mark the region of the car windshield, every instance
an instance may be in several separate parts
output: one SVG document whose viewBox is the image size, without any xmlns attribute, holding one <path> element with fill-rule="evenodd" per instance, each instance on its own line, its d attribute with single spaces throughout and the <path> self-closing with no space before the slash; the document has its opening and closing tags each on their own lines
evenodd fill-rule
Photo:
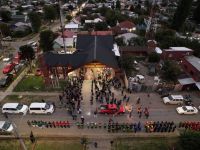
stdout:
<svg viewBox="0 0 200 150">
<path fill-rule="evenodd" d="M 49 109 L 50 108 L 50 104 L 46 104 L 45 107 L 45 109 Z"/>
<path fill-rule="evenodd" d="M 6 130 L 10 127 L 11 123 L 7 122 L 5 122 L 2 128 L 2 129 Z"/>
<path fill-rule="evenodd" d="M 107 109 L 107 107 L 105 106 L 100 106 L 101 111 L 102 110 Z"/>
<path fill-rule="evenodd" d="M 23 106 L 22 104 L 18 104 L 16 108 L 19 110 L 21 110 Z"/>
<path fill-rule="evenodd" d="M 182 108 L 185 112 L 187 109 L 184 105 Z"/>
<path fill-rule="evenodd" d="M 169 100 L 173 100 L 172 96 L 170 95 L 168 96 Z"/>
</svg>

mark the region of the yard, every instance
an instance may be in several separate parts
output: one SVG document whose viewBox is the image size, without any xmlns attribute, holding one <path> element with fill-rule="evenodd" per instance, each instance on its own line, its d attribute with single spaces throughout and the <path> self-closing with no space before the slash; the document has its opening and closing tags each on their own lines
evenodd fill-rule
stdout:
<svg viewBox="0 0 200 150">
<path fill-rule="evenodd" d="M 27 76 L 23 78 L 18 84 L 15 88 L 14 90 L 15 92 L 28 91 L 44 91 L 45 89 L 45 87 L 44 82 L 42 77 L 38 76 Z"/>
<path fill-rule="evenodd" d="M 61 80 L 60 83 L 60 87 L 58 88 L 54 88 L 45 86 L 45 85 L 43 77 L 39 76 L 36 76 L 32 75 L 30 76 L 25 76 L 18 84 L 15 88 L 14 91 L 17 92 L 32 91 L 32 92 L 41 91 L 60 91 L 65 86 L 66 82 L 65 80 Z"/>
<path fill-rule="evenodd" d="M 175 148 L 173 149 L 178 150 L 182 150 L 178 141 L 178 138 L 155 138 L 151 137 L 153 138 L 140 138 L 122 139 L 117 139 L 114 143 L 115 150 L 162 150 L 167 150 Z"/>
<path fill-rule="evenodd" d="M 31 142 L 27 140 L 25 143 L 27 147 L 27 150 L 59 150 L 66 150 L 66 146 L 68 150 L 82 150 L 82 146 L 78 140 L 74 141 L 68 140 L 62 140 L 60 141 L 56 140 L 52 141 L 42 140 L 37 141 L 35 145 L 31 144 Z M 0 150 L 21 150 L 20 146 L 19 141 L 15 140 L 0 140 Z"/>
</svg>

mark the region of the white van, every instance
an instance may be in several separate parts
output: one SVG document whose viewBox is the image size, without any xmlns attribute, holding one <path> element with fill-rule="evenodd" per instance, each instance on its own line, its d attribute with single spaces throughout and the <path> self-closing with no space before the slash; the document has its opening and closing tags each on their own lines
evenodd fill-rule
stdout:
<svg viewBox="0 0 200 150">
<path fill-rule="evenodd" d="M 13 127 L 11 123 L 6 121 L 0 121 L 0 132 L 12 132 L 14 128 Z"/>
<path fill-rule="evenodd" d="M 182 95 L 169 95 L 168 97 L 164 97 L 163 100 L 164 103 L 167 104 L 176 104 L 180 105 L 183 104 L 184 99 Z"/>
<path fill-rule="evenodd" d="M 44 103 L 40 103 L 34 102 L 36 103 L 31 103 L 29 107 L 29 113 L 32 114 L 52 114 L 54 111 L 54 106 L 52 104 Z"/>
<path fill-rule="evenodd" d="M 28 106 L 26 105 L 25 105 L 18 103 L 5 103 L 2 108 L 2 113 L 18 114 L 26 114 L 28 110 Z"/>
</svg>

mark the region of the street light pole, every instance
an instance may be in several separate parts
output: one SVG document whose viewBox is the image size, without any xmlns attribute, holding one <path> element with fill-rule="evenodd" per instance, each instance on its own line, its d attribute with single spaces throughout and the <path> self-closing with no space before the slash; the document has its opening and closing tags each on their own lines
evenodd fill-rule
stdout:
<svg viewBox="0 0 200 150">
<path fill-rule="evenodd" d="M 64 49 L 65 53 L 67 52 L 66 49 L 65 41 L 64 34 L 63 19 L 62 16 L 62 11 L 60 5 L 61 7 L 61 2 L 62 1 L 58 0 L 59 12 L 60 14 L 59 15 L 61 27 L 62 36 L 63 40 Z"/>
</svg>

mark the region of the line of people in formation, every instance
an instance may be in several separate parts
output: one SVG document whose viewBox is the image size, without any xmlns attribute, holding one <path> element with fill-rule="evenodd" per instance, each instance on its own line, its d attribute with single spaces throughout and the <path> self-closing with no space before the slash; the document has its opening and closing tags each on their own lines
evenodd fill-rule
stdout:
<svg viewBox="0 0 200 150">
<path fill-rule="evenodd" d="M 148 132 L 174 132 L 176 128 L 176 126 L 173 121 L 171 122 L 164 121 L 166 122 L 160 121 L 162 122 L 156 121 L 158 122 L 153 121 L 149 121 L 147 122 L 146 122 L 144 126 L 145 126 L 145 131 Z"/>
<path fill-rule="evenodd" d="M 29 127 L 33 127 L 46 128 L 70 128 L 71 125 L 69 121 L 41 121 L 43 120 L 38 121 L 34 120 L 30 121 L 28 119 L 27 123 Z"/>
<path fill-rule="evenodd" d="M 192 122 L 187 121 L 183 122 L 180 122 L 179 124 L 179 128 L 191 129 L 192 130 L 196 131 L 200 131 L 200 122 Z"/>
</svg>

